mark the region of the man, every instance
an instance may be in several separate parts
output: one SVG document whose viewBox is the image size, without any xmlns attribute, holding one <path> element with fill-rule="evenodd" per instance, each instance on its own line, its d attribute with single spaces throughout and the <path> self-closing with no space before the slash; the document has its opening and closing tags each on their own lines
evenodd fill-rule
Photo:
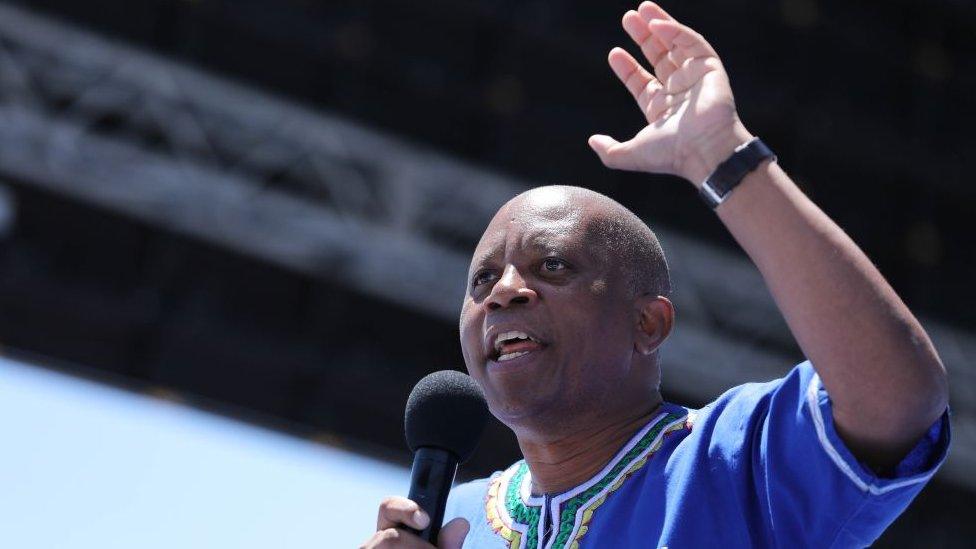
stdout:
<svg viewBox="0 0 976 549">
<path fill-rule="evenodd" d="M 674 315 L 666 263 L 654 234 L 629 211 L 606 197 L 581 189 L 550 186 L 520 194 L 500 209 L 487 228 L 473 256 L 468 290 L 459 322 L 466 368 L 484 389 L 492 414 L 514 431 L 525 459 L 492 476 L 453 489 L 440 547 L 562 547 L 863 546 L 871 543 L 910 502 L 944 459 L 949 439 L 946 373 L 926 333 L 868 259 L 844 233 L 802 193 L 738 119 L 727 76 L 714 50 L 701 36 L 649 1 L 623 16 L 623 26 L 653 67 L 653 75 L 620 47 L 609 52 L 609 65 L 634 97 L 649 124 L 628 142 L 594 134 L 588 142 L 607 167 L 683 176 L 702 191 L 717 214 L 758 267 L 807 359 L 779 381 L 735 387 L 698 412 L 661 401 L 658 350 L 671 331 Z M 430 547 L 401 527 L 424 528 L 428 519 L 412 501 L 395 497 L 381 503 L 377 531 L 366 547 Z"/>
</svg>

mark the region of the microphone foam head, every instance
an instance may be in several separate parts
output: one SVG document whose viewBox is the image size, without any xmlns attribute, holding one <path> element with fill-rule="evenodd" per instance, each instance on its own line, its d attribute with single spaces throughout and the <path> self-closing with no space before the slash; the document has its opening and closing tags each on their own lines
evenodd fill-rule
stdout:
<svg viewBox="0 0 976 549">
<path fill-rule="evenodd" d="M 443 370 L 431 374 L 421 379 L 410 393 L 405 410 L 405 435 L 408 446 L 413 452 L 422 447 L 433 447 L 445 449 L 456 455 L 461 463 L 466 461 L 473 452 L 480 438 L 487 419 L 487 406 L 481 388 L 470 376 L 455 370 Z"/>
</svg>

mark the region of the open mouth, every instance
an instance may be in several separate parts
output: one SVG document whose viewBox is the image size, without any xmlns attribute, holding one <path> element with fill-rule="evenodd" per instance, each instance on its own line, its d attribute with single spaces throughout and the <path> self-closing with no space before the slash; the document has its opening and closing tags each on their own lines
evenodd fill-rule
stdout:
<svg viewBox="0 0 976 549">
<path fill-rule="evenodd" d="M 518 358 L 543 349 L 545 345 L 533 336 L 521 331 L 514 330 L 501 333 L 495 338 L 490 359 L 496 362 L 504 362 Z"/>
</svg>

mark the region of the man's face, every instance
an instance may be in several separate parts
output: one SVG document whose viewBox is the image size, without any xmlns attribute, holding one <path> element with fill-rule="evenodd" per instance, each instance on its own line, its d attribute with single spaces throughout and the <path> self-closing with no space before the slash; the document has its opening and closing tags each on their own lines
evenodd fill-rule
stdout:
<svg viewBox="0 0 976 549">
<path fill-rule="evenodd" d="M 601 214 L 599 207 L 556 188 L 528 193 L 503 207 L 488 226 L 473 256 L 460 322 L 462 350 L 469 373 L 482 385 L 493 414 L 511 427 L 551 417 L 572 416 L 574 411 L 592 407 L 595 401 L 608 397 L 626 376 L 634 349 L 635 313 L 615 262 L 607 255 L 605 243 L 588 228 Z"/>
</svg>

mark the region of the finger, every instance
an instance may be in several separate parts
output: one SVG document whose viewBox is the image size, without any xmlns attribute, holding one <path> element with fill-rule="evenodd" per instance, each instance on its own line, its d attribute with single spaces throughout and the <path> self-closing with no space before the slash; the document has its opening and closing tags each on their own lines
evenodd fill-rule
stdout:
<svg viewBox="0 0 976 549">
<path fill-rule="evenodd" d="M 608 57 L 608 61 L 614 73 L 625 86 L 634 98 L 642 112 L 646 112 L 646 108 L 654 94 L 663 87 L 661 83 L 650 73 L 639 64 L 627 51 L 620 48 L 613 48 Z"/>
<path fill-rule="evenodd" d="M 702 80 L 705 74 L 717 69 L 720 65 L 716 57 L 699 57 L 689 59 L 684 62 L 680 69 L 672 73 L 667 84 L 667 93 L 670 95 L 685 92 Z"/>
<path fill-rule="evenodd" d="M 647 22 L 634 11 L 627 11 L 622 20 L 623 26 L 628 35 L 640 48 L 645 57 L 651 64 L 657 77 L 662 81 L 667 76 L 661 76 L 663 72 L 672 72 L 675 67 L 667 57 L 668 49 L 652 34 Z"/>
<path fill-rule="evenodd" d="M 653 19 L 672 20 L 674 19 L 662 8 L 653 2 L 647 1 L 641 3 L 637 10 L 639 15 L 646 21 L 649 22 Z"/>
<path fill-rule="evenodd" d="M 607 167 L 615 169 L 631 169 L 631 162 L 628 147 L 625 143 L 621 143 L 609 136 L 597 134 L 590 137 L 588 143 L 598 156 L 603 164 Z"/>
<path fill-rule="evenodd" d="M 608 61 L 614 73 L 627 88 L 635 99 L 654 77 L 642 67 L 638 63 L 626 50 L 618 47 L 612 49 L 608 57 Z"/>
<path fill-rule="evenodd" d="M 430 549 L 432 546 L 417 536 L 412 533 L 402 529 L 392 528 L 388 528 L 376 532 L 362 547 L 362 549 L 398 548 L 409 549 Z"/>
<path fill-rule="evenodd" d="M 466 519 L 459 517 L 450 521 L 443 526 L 438 537 L 438 545 L 439 549 L 461 549 L 464 540 L 469 531 L 470 526 Z"/>
<path fill-rule="evenodd" d="M 671 77 L 679 68 L 690 60 L 714 58 L 718 62 L 718 55 L 702 36 L 693 30 L 674 21 L 654 20 L 649 23 L 649 30 L 654 38 L 668 50 L 661 61 L 662 70 L 656 72 L 658 78 L 669 92 L 675 91 L 669 84 Z"/>
<path fill-rule="evenodd" d="M 668 51 L 667 58 L 673 65 L 679 68 L 688 61 L 694 59 L 713 59 L 718 60 L 717 55 L 708 43 L 700 43 L 693 46 L 686 47 L 680 46 Z"/>
<path fill-rule="evenodd" d="M 672 20 L 653 20 L 648 23 L 650 33 L 654 36 L 665 49 L 673 52 L 670 57 L 676 65 L 680 65 L 682 61 L 690 57 L 717 56 L 716 52 L 703 36 L 689 27 Z M 676 60 L 673 55 L 679 56 Z"/>
<path fill-rule="evenodd" d="M 377 520 L 377 530 L 383 530 L 404 525 L 420 530 L 426 528 L 429 523 L 429 517 L 416 503 L 406 498 L 398 496 L 391 496 L 382 500 Z"/>
</svg>

